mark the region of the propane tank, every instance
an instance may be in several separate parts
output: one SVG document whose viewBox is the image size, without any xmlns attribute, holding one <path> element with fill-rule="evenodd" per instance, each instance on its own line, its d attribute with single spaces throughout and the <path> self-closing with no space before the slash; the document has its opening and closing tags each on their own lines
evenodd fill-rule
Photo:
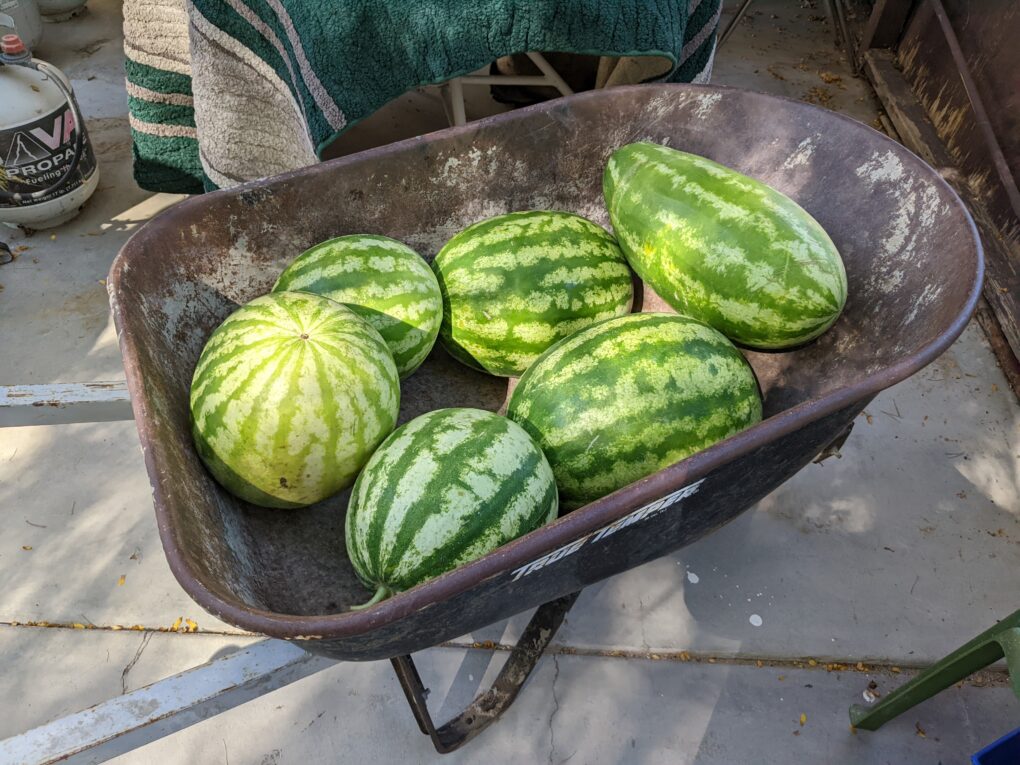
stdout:
<svg viewBox="0 0 1020 765">
<path fill-rule="evenodd" d="M 0 112 L 0 222 L 8 225 L 36 229 L 56 226 L 74 217 L 98 186 L 99 173 L 83 120 L 67 79 L 59 70 L 45 62 L 33 58 L 20 38 L 12 34 L 0 38 L 0 102 L 4 107 Z"/>
<path fill-rule="evenodd" d="M 18 34 L 30 50 L 37 46 L 42 36 L 42 26 L 41 13 L 36 0 L 0 0 L 0 36 L 13 33 Z"/>
</svg>

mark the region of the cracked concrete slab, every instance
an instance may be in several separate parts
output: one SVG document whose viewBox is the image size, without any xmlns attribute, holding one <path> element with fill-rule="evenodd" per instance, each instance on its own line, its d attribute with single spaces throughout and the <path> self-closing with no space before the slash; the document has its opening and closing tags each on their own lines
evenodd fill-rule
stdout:
<svg viewBox="0 0 1020 765">
<path fill-rule="evenodd" d="M 0 506 L 7 510 L 0 517 L 0 575 L 6 583 L 4 600 L 0 607 L 0 622 L 46 621 L 53 623 L 91 623 L 102 626 L 168 627 L 179 615 L 195 620 L 203 630 L 238 632 L 202 611 L 176 583 L 163 554 L 156 527 L 151 494 L 133 421 L 129 422 L 3 429 L 0 445 Z"/>
<path fill-rule="evenodd" d="M 3 669 L 5 702 L 0 720 L 0 740 L 138 688 L 219 657 L 250 644 L 255 639 L 242 636 L 194 635 L 136 632 L 0 626 L 0 665 Z"/>
<path fill-rule="evenodd" d="M 906 679 L 909 673 L 899 675 L 619 659 L 562 655 L 545 657 L 513 707 L 499 721 L 460 751 L 443 757 L 443 763 L 509 762 L 646 763 L 716 765 L 804 762 L 903 763 L 960 762 L 1013 727 L 1019 705 L 999 678 L 983 678 L 984 687 L 968 685 L 950 690 L 875 733 L 850 732 L 846 709 L 874 681 L 882 694 Z M 420 735 L 388 663 L 341 664 L 113 761 L 120 765 L 156 762 L 269 762 L 284 765 L 312 762 L 434 762 L 438 759 L 427 737 Z M 444 720 L 462 707 L 495 676 L 504 654 L 434 648 L 415 656 L 424 681 L 432 689 L 430 708 L 435 719 Z"/>
</svg>

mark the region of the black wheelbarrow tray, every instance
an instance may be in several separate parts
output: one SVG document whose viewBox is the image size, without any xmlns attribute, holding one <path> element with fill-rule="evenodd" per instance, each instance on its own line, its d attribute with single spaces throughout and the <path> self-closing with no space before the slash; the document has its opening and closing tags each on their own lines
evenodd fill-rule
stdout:
<svg viewBox="0 0 1020 765">
<path fill-rule="evenodd" d="M 345 660 L 393 659 L 419 722 L 441 750 L 456 747 L 505 709 L 581 588 L 691 544 L 748 509 L 841 438 L 872 396 L 930 364 L 960 335 L 978 300 L 983 268 L 980 242 L 966 208 L 937 172 L 897 143 L 848 117 L 796 101 L 721 87 L 646 85 L 577 95 L 187 200 L 148 223 L 123 246 L 108 281 L 133 407 L 153 491 L 159 531 L 170 566 L 185 591 L 214 616 L 246 630 L 295 641 L 311 652 Z M 330 237 L 361 232 L 385 234 L 408 243 L 429 261 L 452 234 L 483 217 L 523 209 L 566 209 L 608 225 L 600 184 L 607 157 L 617 146 L 645 139 L 703 155 L 768 183 L 795 199 L 825 227 L 844 258 L 850 287 L 846 309 L 833 328 L 813 343 L 781 353 L 746 352 L 763 391 L 765 418 L 760 424 L 569 514 L 462 567 L 363 611 L 347 610 L 372 595 L 357 580 L 344 552 L 345 493 L 306 510 L 287 511 L 256 508 L 230 497 L 205 471 L 191 443 L 188 388 L 198 355 L 210 333 L 236 306 L 268 291 L 283 267 L 306 247 Z M 424 691 L 407 655 L 542 604 L 496 685 L 456 721 L 436 732 L 423 706 Z M 508 383 L 454 363 L 438 346 L 424 366 L 402 385 L 401 421 L 440 407 L 467 406 L 499 410 L 507 396 Z M 664 310 L 662 302 L 645 287 L 640 303 L 644 310 Z"/>
</svg>

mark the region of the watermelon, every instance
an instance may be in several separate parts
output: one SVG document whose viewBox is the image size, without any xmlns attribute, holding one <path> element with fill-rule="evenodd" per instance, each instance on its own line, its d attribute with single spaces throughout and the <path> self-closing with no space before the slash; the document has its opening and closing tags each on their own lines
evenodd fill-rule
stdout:
<svg viewBox="0 0 1020 765">
<path fill-rule="evenodd" d="M 558 340 L 596 322 L 630 312 L 633 296 L 632 273 L 614 239 L 602 228 L 579 216 L 562 212 L 530 211 L 507 214 L 476 223 L 454 236 L 437 255 L 433 264 L 443 296 L 444 312 L 440 336 L 443 346 L 460 362 L 498 376 L 519 376 L 541 353 Z"/>
<path fill-rule="evenodd" d="M 847 296 L 847 280 L 840 254 L 820 224 L 795 202 L 767 185 L 705 158 L 651 143 L 632 143 L 613 152 L 603 176 L 604 195 L 616 236 L 634 271 L 675 310 L 708 323 L 734 341 L 753 348 L 780 349 L 803 344 L 827 330 L 842 312 Z"/>
<path fill-rule="evenodd" d="M 548 461 L 529 435 L 515 423 L 491 412 L 466 408 L 432 410 L 397 429 L 370 458 L 354 486 L 346 518 L 346 546 L 357 574 L 376 594 L 366 606 L 460 566 L 556 518 L 559 503 L 554 478 Z"/>
<path fill-rule="evenodd" d="M 192 381 L 190 396 L 193 438 L 200 456 L 213 476 L 231 493 L 249 502 L 267 507 L 294 508 L 317 502 L 350 485 L 369 456 L 395 426 L 399 407 L 399 383 L 393 357 L 379 333 L 347 307 L 320 296 L 295 291 L 265 294 L 236 310 L 213 332 L 200 356 Z"/>
<path fill-rule="evenodd" d="M 761 420 L 762 404 L 755 375 L 741 353 L 721 333 L 692 318 L 667 313 L 640 313 L 606 321 L 577 333 L 551 347 L 521 377 L 511 397 L 506 414 L 531 434 L 548 458 L 557 480 L 562 507 L 571 511 L 676 462 Z"/>
<path fill-rule="evenodd" d="M 338 237 L 316 245 L 304 252 L 285 269 L 274 286 L 273 291 L 305 291 L 321 295 L 346 305 L 377 329 L 391 350 L 401 378 L 407 377 L 421 365 L 436 341 L 442 317 L 442 300 L 435 276 L 427 264 L 415 251 L 398 241 L 382 236 L 365 234 Z"/>
</svg>

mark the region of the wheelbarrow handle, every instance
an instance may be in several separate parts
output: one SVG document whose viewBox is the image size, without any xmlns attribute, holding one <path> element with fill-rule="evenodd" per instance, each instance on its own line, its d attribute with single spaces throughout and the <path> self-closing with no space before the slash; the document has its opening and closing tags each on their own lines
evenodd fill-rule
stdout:
<svg viewBox="0 0 1020 765">
<path fill-rule="evenodd" d="M 493 685 L 475 698 L 473 702 L 454 718 L 437 728 L 429 712 L 426 702 L 428 693 L 409 654 L 392 658 L 391 662 L 416 720 L 423 734 L 429 735 L 438 753 L 449 753 L 461 747 L 498 719 L 512 704 L 580 593 L 577 592 L 546 603 L 538 608 L 504 665 Z"/>
</svg>

